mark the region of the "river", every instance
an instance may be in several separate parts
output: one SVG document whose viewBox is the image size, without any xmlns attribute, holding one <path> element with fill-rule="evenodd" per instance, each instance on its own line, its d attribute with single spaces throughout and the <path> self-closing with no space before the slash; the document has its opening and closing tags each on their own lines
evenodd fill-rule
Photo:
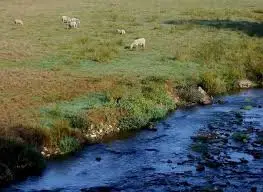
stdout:
<svg viewBox="0 0 263 192">
<path fill-rule="evenodd" d="M 187 109 L 180 109 L 156 125 L 157 131 L 142 130 L 134 134 L 127 138 L 118 139 L 100 144 L 88 146 L 79 153 L 64 160 L 49 161 L 47 168 L 41 176 L 35 177 L 30 177 L 26 180 L 12 185 L 2 191 L 67 191 L 71 192 L 80 191 L 168 191 L 225 191 L 234 192 L 263 191 L 263 161 L 261 157 L 263 145 L 256 143 L 254 138 L 263 133 L 263 89 L 254 89 L 252 90 L 247 90 L 228 96 L 219 97 L 214 100 L 225 100 L 208 106 L 197 106 Z M 225 134 L 224 139 L 226 145 L 222 144 L 222 140 L 215 142 L 209 142 L 209 150 L 205 156 L 193 151 L 191 146 L 196 142 L 192 138 L 200 133 L 200 131 L 212 132 L 219 135 L 217 139 Z M 242 143 L 234 142 L 228 134 L 235 131 L 246 131 L 252 127 L 249 133 L 249 138 Z M 219 166 L 213 167 L 209 166 L 207 162 L 210 158 L 214 158 L 213 162 L 218 162 Z M 197 171 L 196 168 L 199 163 L 204 164 L 205 170 Z M 237 111 L 242 116 L 241 123 L 236 123 L 235 117 L 239 118 Z M 216 148 L 219 152 L 219 155 L 214 154 Z M 241 108 L 249 105 L 246 110 Z M 209 159 L 206 155 L 210 155 Z"/>
</svg>

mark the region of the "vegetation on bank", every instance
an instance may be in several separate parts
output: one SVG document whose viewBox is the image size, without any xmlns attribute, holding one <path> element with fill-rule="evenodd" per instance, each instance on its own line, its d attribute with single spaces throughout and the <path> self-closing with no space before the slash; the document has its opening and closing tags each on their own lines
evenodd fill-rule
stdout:
<svg viewBox="0 0 263 192">
<path fill-rule="evenodd" d="M 14 180 L 25 178 L 26 176 L 33 175 L 37 175 L 41 173 L 45 166 L 45 161 L 43 157 L 41 155 L 35 148 L 22 143 L 17 142 L 17 141 L 0 137 L 0 152 L 1 156 L 0 161 L 0 186 L 2 186 Z"/>
<path fill-rule="evenodd" d="M 31 3 L 27 0 L 17 4 L 7 1 L 0 1 L 1 12 L 0 17 L 4 19 L 0 29 L 1 36 L 0 59 L 0 135 L 4 146 L 15 147 L 17 151 L 10 157 L 12 164 L 0 159 L 0 167 L 13 179 L 18 172 L 13 165 L 24 165 L 16 158 L 19 153 L 30 155 L 28 161 L 35 156 L 39 165 L 31 164 L 42 168 L 42 158 L 34 151 L 41 152 L 46 156 L 53 154 L 67 154 L 77 150 L 85 143 L 100 139 L 106 134 L 145 127 L 151 122 L 164 118 L 166 114 L 180 105 L 199 102 L 201 96 L 197 89 L 199 85 L 211 95 L 221 94 L 237 88 L 237 81 L 241 79 L 249 79 L 262 85 L 263 73 L 263 23 L 263 4 L 261 0 L 243 1 L 231 0 L 222 2 L 202 0 L 196 1 L 192 0 L 180 1 L 169 0 L 143 1 L 133 1 L 125 0 L 118 2 L 113 0 L 105 1 L 92 0 L 86 3 L 82 0 L 59 2 L 38 0 L 34 2 L 34 8 L 30 9 Z M 58 17 L 67 14 L 81 18 L 81 26 L 79 30 L 65 30 Z M 147 43 L 145 50 L 131 51 L 125 48 L 137 37 L 144 37 Z M 12 15 L 22 17 L 24 23 L 23 27 L 11 25 Z M 126 34 L 121 36 L 115 33 L 117 28 L 125 28 Z M 0 158 L 6 153 L 5 148 L 0 148 Z M 22 8 L 27 8 L 27 12 L 21 13 Z M 13 144 L 7 145 L 7 141 Z"/>
</svg>

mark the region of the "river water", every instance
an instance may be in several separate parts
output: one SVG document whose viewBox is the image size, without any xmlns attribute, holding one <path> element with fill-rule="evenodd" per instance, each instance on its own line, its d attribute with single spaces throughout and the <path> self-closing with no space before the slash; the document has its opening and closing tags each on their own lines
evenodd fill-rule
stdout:
<svg viewBox="0 0 263 192">
<path fill-rule="evenodd" d="M 215 104 L 208 106 L 197 106 L 187 109 L 181 109 L 172 114 L 166 119 L 157 124 L 158 131 L 154 132 L 145 130 L 138 132 L 125 139 L 117 139 L 113 141 L 86 147 L 83 151 L 65 160 L 53 161 L 49 162 L 47 168 L 41 176 L 35 177 L 30 177 L 26 180 L 12 185 L 3 191 L 114 191 L 202 191 L 207 190 L 214 191 L 245 192 L 253 190 L 263 192 L 263 163 L 262 158 L 255 158 L 250 154 L 244 152 L 245 147 L 238 143 L 233 147 L 233 142 L 229 138 L 228 147 L 213 146 L 219 148 L 220 154 L 226 154 L 230 151 L 229 158 L 233 160 L 233 164 L 225 164 L 219 167 L 211 168 L 205 164 L 203 156 L 198 157 L 191 147 L 194 141 L 190 138 L 196 135 L 200 130 L 205 129 L 214 121 L 223 128 L 242 129 L 249 126 L 255 128 L 257 133 L 263 131 L 263 89 L 255 89 L 253 90 L 248 90 L 229 96 L 220 97 L 224 102 L 219 104 Z M 237 125 L 234 123 L 228 124 L 228 117 L 230 120 L 230 114 L 237 111 L 242 113 L 242 123 Z M 205 166 L 205 171 L 196 171 L 196 164 L 203 161 Z M 252 146 L 252 150 L 262 151 L 262 145 L 258 144 L 255 150 L 250 142 L 246 142 L 246 145 Z M 242 164 L 235 163 L 235 160 L 239 161 L 241 157 L 248 160 Z M 251 105 L 253 109 L 247 110 L 241 110 L 246 105 Z"/>
</svg>

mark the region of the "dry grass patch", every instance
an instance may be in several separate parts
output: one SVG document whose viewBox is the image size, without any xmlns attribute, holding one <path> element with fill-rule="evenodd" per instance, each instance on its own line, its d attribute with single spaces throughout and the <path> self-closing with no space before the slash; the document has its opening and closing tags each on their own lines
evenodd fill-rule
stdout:
<svg viewBox="0 0 263 192">
<path fill-rule="evenodd" d="M 23 122 L 27 119 L 29 114 L 34 119 L 36 114 L 30 114 L 32 109 L 54 102 L 61 100 L 70 100 L 75 97 L 91 92 L 97 91 L 110 88 L 112 82 L 107 78 L 101 80 L 95 81 L 94 79 L 81 77 L 76 77 L 69 74 L 62 74 L 58 72 L 40 71 L 25 69 L 23 70 L 14 69 L 10 70 L 1 70 L 0 73 L 1 80 L 0 83 L 0 123 L 4 122 L 8 124 L 11 122 Z"/>
</svg>

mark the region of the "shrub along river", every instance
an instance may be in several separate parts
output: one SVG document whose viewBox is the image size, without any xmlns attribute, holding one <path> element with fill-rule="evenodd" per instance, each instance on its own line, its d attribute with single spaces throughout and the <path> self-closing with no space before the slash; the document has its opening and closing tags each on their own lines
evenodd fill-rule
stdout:
<svg viewBox="0 0 263 192">
<path fill-rule="evenodd" d="M 156 125 L 157 131 L 144 130 L 131 135 L 127 138 L 117 139 L 113 141 L 89 146 L 79 153 L 65 160 L 58 160 L 49 162 L 47 168 L 41 176 L 35 177 L 30 177 L 26 180 L 12 185 L 3 191 L 121 191 L 192 191 L 223 191 L 236 192 L 263 191 L 263 98 L 263 89 L 254 89 L 244 91 L 234 95 L 215 98 L 215 104 L 208 106 L 196 106 L 192 108 L 178 110 L 167 118 Z"/>
</svg>

